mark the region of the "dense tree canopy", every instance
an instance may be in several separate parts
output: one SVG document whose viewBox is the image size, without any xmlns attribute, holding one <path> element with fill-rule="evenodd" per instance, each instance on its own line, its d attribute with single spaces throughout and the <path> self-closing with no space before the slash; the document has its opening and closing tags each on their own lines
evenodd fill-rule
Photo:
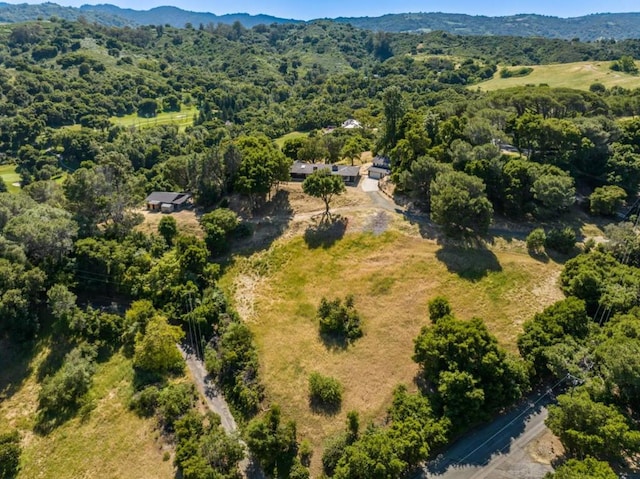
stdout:
<svg viewBox="0 0 640 479">
<path fill-rule="evenodd" d="M 431 185 L 431 214 L 434 221 L 443 226 L 446 233 L 455 236 L 480 235 L 486 233 L 491 222 L 493 210 L 492 206 L 485 194 L 485 186 L 481 179 L 459 172 L 451 172 L 438 175 Z"/>
</svg>

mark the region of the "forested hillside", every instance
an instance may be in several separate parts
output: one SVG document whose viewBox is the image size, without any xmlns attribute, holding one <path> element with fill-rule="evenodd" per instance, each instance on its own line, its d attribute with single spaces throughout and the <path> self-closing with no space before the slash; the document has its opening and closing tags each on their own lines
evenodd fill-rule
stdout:
<svg viewBox="0 0 640 479">
<path fill-rule="evenodd" d="M 335 21 L 371 31 L 423 33 L 433 31 L 443 31 L 459 35 L 513 36 L 564 39 L 580 39 L 584 41 L 594 41 L 606 39 L 622 40 L 640 37 L 639 13 L 599 13 L 580 17 L 566 18 L 532 14 L 493 17 L 446 13 L 415 13 L 390 14 L 378 17 L 338 17 Z M 106 26 L 170 25 L 181 29 L 187 24 L 232 24 L 237 21 L 247 28 L 261 24 L 284 23 L 300 23 L 300 20 L 279 18 L 267 15 L 251 15 L 243 13 L 220 15 L 203 12 L 194 12 L 167 6 L 153 8 L 149 10 L 137 10 L 106 4 L 76 7 L 63 7 L 51 2 L 37 5 L 23 4 L 9 4 L 0 2 L 0 22 L 18 22 L 49 18 L 53 16 L 68 20 L 77 20 L 81 17 Z"/>
<path fill-rule="evenodd" d="M 573 380 L 575 395 L 561 396 L 547 423 L 564 444 L 568 468 L 633 468 L 640 448 L 638 425 L 638 273 L 637 209 L 619 226 L 614 219 L 637 199 L 640 178 L 640 90 L 594 83 L 582 89 L 529 85 L 483 92 L 476 86 L 495 75 L 528 76 L 527 64 L 595 60 L 606 62 L 612 74 L 636 78 L 639 40 L 584 42 L 576 40 L 371 32 L 333 21 L 245 26 L 208 23 L 179 28 L 163 25 L 118 28 L 59 18 L 0 26 L 0 359 L 0 477 L 28 478 L 39 468 L 51 477 L 103 476 L 85 457 L 94 453 L 103 462 L 151 464 L 139 477 L 235 477 L 245 443 L 267 476 L 302 478 L 323 473 L 338 478 L 403 477 L 459 435 L 518 401 L 535 386 Z M 342 410 L 342 404 L 357 405 L 358 385 L 376 371 L 367 367 L 347 387 L 328 373 L 290 364 L 275 368 L 272 355 L 291 357 L 291 337 L 307 339 L 296 353 L 314 350 L 342 373 L 364 357 L 369 365 L 390 337 L 385 328 L 402 329 L 374 411 Z M 377 200 L 321 171 L 299 186 L 287 185 L 293 160 L 357 165 L 377 154 L 389 157 L 394 199 Z M 243 439 L 226 433 L 217 415 L 206 413 L 187 377 L 179 341 L 202 360 L 237 417 Z M 175 215 L 146 212 L 144 198 L 153 191 L 191 192 L 195 208 Z M 144 461 L 134 462 L 125 441 L 127 424 L 134 424 Z M 339 272 L 357 279 L 329 297 L 317 297 Z M 384 298 L 385 322 L 375 321 L 366 300 Z M 281 306 L 250 322 L 245 311 Z M 251 301 L 267 277 L 271 281 L 260 305 Z M 517 308 L 535 279 L 538 296 Z M 104 451 L 88 450 L 101 435 L 110 439 Z M 376 269 L 364 282 L 354 265 Z M 266 337 L 285 324 L 288 329 L 267 345 Z M 360 122 L 356 129 L 339 126 L 352 117 Z M 446 280 L 423 287 L 436 272 Z M 393 291 L 411 295 L 395 305 Z M 337 212 L 332 209 L 337 197 L 346 197 Z M 278 379 L 284 370 L 295 382 Z M 374 268 L 382 259 L 392 266 Z M 411 204 L 406 211 L 393 201 Z"/>
</svg>

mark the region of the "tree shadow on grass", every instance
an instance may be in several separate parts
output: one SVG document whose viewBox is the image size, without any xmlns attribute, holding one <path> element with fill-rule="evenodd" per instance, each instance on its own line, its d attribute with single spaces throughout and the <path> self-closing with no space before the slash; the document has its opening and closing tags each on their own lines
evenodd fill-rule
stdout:
<svg viewBox="0 0 640 479">
<path fill-rule="evenodd" d="M 537 251 L 529 249 L 530 250 L 526 250 L 531 258 L 537 261 L 545 264 L 549 263 L 550 259 L 549 255 L 543 251 Z"/>
<path fill-rule="evenodd" d="M 449 272 L 457 274 L 461 278 L 474 282 L 480 280 L 491 272 L 501 272 L 502 268 L 495 254 L 482 245 L 450 245 L 446 244 L 435 253 L 438 260 L 445 264 Z"/>
<path fill-rule="evenodd" d="M 339 215 L 329 215 L 322 215 L 322 217 L 306 229 L 304 235 L 304 240 L 309 248 L 314 249 L 321 247 L 325 249 L 329 248 L 342 238 L 346 231 L 348 223 L 348 219 Z"/>
<path fill-rule="evenodd" d="M 83 398 L 77 402 L 64 407 L 61 407 L 54 410 L 39 410 L 36 419 L 33 431 L 40 435 L 45 436 L 52 432 L 60 426 L 76 416 L 88 403 L 84 402 L 87 398 Z"/>
<path fill-rule="evenodd" d="M 349 341 L 347 337 L 343 335 L 339 335 L 323 333 L 320 333 L 320 338 L 323 344 L 328 350 L 333 351 L 346 350 L 349 345 Z"/>
<path fill-rule="evenodd" d="M 28 343 L 17 345 L 7 340 L 0 340 L 0 362 L 3 366 L 0 369 L 0 402 L 13 396 L 20 388 L 25 380 L 32 373 L 31 363 L 34 353 L 34 349 L 32 344 Z"/>
<path fill-rule="evenodd" d="M 317 398 L 310 396 L 309 401 L 309 406 L 311 410 L 314 414 L 329 416 L 334 416 L 340 413 L 342 406 L 341 402 L 333 403 L 328 403 L 321 401 Z"/>
<path fill-rule="evenodd" d="M 47 355 L 39 365 L 36 371 L 37 379 L 39 382 L 43 380 L 48 376 L 53 376 L 63 365 L 65 357 L 74 347 L 73 343 L 64 336 L 59 336 L 59 339 L 55 339 L 53 335 L 49 351 Z"/>
</svg>

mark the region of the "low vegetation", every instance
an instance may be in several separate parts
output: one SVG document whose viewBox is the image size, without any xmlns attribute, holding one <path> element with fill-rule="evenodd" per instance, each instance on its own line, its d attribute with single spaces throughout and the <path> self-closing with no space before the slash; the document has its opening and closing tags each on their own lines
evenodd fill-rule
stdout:
<svg viewBox="0 0 640 479">
<path fill-rule="evenodd" d="M 328 376 L 324 376 L 317 372 L 312 372 L 309 377 L 309 395 L 310 401 L 313 407 L 323 410 L 334 410 L 339 409 L 342 401 L 343 388 L 339 381 L 334 378 Z"/>
<path fill-rule="evenodd" d="M 359 315 L 355 308 L 354 299 L 353 295 L 348 295 L 343 301 L 338 298 L 330 301 L 323 297 L 320 301 L 318 308 L 318 315 L 321 334 L 348 342 L 352 342 L 361 337 L 363 333 L 361 326 L 361 320 Z"/>
</svg>

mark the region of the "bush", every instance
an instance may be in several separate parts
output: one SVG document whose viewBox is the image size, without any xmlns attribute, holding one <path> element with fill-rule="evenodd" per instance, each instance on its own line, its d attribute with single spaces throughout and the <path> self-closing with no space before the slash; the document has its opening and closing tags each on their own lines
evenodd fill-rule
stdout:
<svg viewBox="0 0 640 479">
<path fill-rule="evenodd" d="M 129 407 L 141 417 L 149 417 L 154 414 L 159 401 L 160 392 L 156 386 L 149 386 L 132 397 L 129 403 Z"/>
<path fill-rule="evenodd" d="M 546 235 L 545 246 L 567 255 L 575 246 L 576 240 L 576 234 L 569 226 L 562 229 L 553 229 Z"/>
<path fill-rule="evenodd" d="M 9 479 L 15 477 L 18 471 L 21 452 L 20 439 L 18 432 L 15 431 L 10 433 L 0 434 L 0 479 Z"/>
<path fill-rule="evenodd" d="M 184 336 L 183 332 L 179 327 L 170 325 L 165 317 L 159 316 L 154 316 L 147 324 L 144 334 L 138 334 L 135 341 L 135 349 L 133 361 L 135 367 L 145 371 L 161 374 L 172 373 L 179 373 L 183 371 L 185 363 L 181 354 L 176 345 Z"/>
<path fill-rule="evenodd" d="M 527 249 L 531 252 L 535 254 L 539 254 L 543 252 L 546 241 L 546 234 L 542 228 L 536 228 L 528 235 L 526 239 L 526 243 Z"/>
<path fill-rule="evenodd" d="M 621 187 L 613 185 L 600 187 L 595 189 L 589 198 L 589 205 L 591 214 L 606 216 L 612 216 L 616 213 L 618 209 L 622 207 L 627 196 L 626 192 Z"/>
<path fill-rule="evenodd" d="M 339 336 L 344 338 L 349 341 L 353 341 L 363 335 L 361 324 L 360 317 L 354 306 L 354 296 L 348 295 L 343 302 L 339 299 L 329 301 L 323 297 L 318 308 L 318 313 L 320 329 L 321 334 Z"/>
<path fill-rule="evenodd" d="M 341 433 L 327 441 L 323 453 L 322 460 L 323 470 L 326 475 L 330 477 L 333 476 L 336 466 L 344 454 L 344 451 L 348 444 L 346 433 Z"/>
<path fill-rule="evenodd" d="M 236 213 L 226 208 L 219 208 L 202 216 L 200 221 L 202 226 L 205 231 L 205 242 L 210 253 L 215 256 L 226 252 L 229 247 L 229 240 L 231 236 L 239 226 L 239 219 Z"/>
<path fill-rule="evenodd" d="M 52 376 L 46 378 L 43 383 L 38 398 L 38 407 L 43 413 L 52 415 L 75 408 L 78 404 L 81 397 L 87 393 L 91 384 L 95 366 L 93 361 L 95 357 L 95 351 L 85 351 L 79 347 L 74 349 L 67 355 L 61 368 Z"/>
<path fill-rule="evenodd" d="M 431 300 L 428 304 L 429 316 L 431 321 L 435 323 L 436 322 L 443 317 L 451 315 L 451 307 L 447 299 L 443 297 L 439 296 Z"/>
<path fill-rule="evenodd" d="M 254 415 L 262 398 L 262 390 L 258 377 L 258 359 L 252 334 L 248 327 L 242 322 L 232 321 L 223 328 L 217 344 L 217 350 L 208 347 L 205 353 L 205 365 L 208 371 L 215 376 L 225 392 L 226 397 L 239 411 L 248 416 Z"/>
<path fill-rule="evenodd" d="M 171 384 L 160 391 L 158 398 L 159 411 L 166 428 L 171 430 L 175 422 L 192 408 L 196 397 L 193 385 L 187 384 Z"/>
<path fill-rule="evenodd" d="M 309 377 L 309 392 L 311 402 L 323 407 L 338 408 L 341 404 L 342 399 L 343 387 L 337 379 L 329 376 L 324 376 L 316 372 L 312 372 Z"/>
<path fill-rule="evenodd" d="M 526 76 L 533 72 L 533 68 L 529 67 L 521 67 L 510 70 L 506 68 L 501 69 L 499 74 L 501 78 L 521 77 Z"/>
</svg>

